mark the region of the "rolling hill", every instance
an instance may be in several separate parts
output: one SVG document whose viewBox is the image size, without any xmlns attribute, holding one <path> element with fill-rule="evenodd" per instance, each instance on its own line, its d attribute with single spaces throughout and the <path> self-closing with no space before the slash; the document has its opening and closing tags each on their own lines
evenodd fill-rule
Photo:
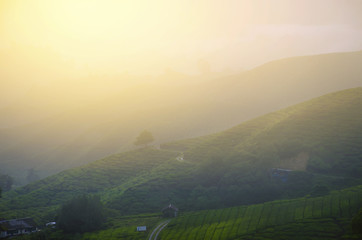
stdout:
<svg viewBox="0 0 362 240">
<path fill-rule="evenodd" d="M 18 183 L 24 183 L 27 170 L 33 168 L 41 178 L 62 170 L 88 163 L 117 152 L 133 149 L 133 140 L 144 129 L 151 131 L 157 140 L 156 144 L 208 134 L 229 128 L 239 123 L 276 110 L 331 92 L 349 88 L 362 86 L 360 62 L 362 62 L 362 52 L 351 52 L 299 57 L 277 60 L 240 74 L 201 80 L 196 77 L 181 76 L 175 73 L 168 73 L 156 80 L 140 83 L 135 86 L 117 90 L 116 80 L 104 82 L 113 93 L 100 98 L 90 97 L 90 103 L 85 105 L 77 102 L 71 102 L 68 95 L 49 96 L 34 90 L 17 105 L 4 107 L 0 111 L 6 121 L 12 123 L 23 122 L 7 127 L 6 123 L 0 124 L 0 157 L 1 173 L 14 176 Z M 53 101 L 67 102 L 67 107 L 59 108 Z M 76 91 L 72 89 L 73 95 L 77 95 Z M 79 88 L 79 95 L 83 88 Z"/>
<path fill-rule="evenodd" d="M 262 204 L 236 207 L 223 209 L 209 210 L 187 213 L 173 220 L 163 231 L 159 239 L 201 240 L 206 239 L 301 239 L 354 239 L 358 239 L 358 235 L 353 235 L 350 224 L 352 218 L 362 206 L 362 190 L 360 186 L 329 194 L 322 197 L 308 198 L 301 198 L 288 200 L 268 202 Z"/>
<path fill-rule="evenodd" d="M 198 138 L 190 139 L 164 144 L 161 149 L 152 148 L 144 148 L 113 155 L 86 165 L 65 171 L 28 185 L 3 194 L 0 204 L 0 215 L 7 218 L 34 215 L 38 221 L 53 220 L 56 209 L 59 205 L 77 195 L 86 194 L 99 194 L 108 209 L 123 215 L 150 212 L 158 212 L 161 207 L 171 202 L 184 211 L 217 208 L 259 203 L 280 199 L 289 199 L 306 195 L 317 196 L 326 194 L 330 191 L 362 184 L 362 148 L 362 88 L 355 88 L 329 94 L 259 117 L 222 132 Z M 275 175 L 272 171 L 276 168 L 286 168 L 294 171 L 288 171 L 286 179 Z"/>
<path fill-rule="evenodd" d="M 308 197 L 267 202 L 262 204 L 238 206 L 230 208 L 216 209 L 188 212 L 182 212 L 180 216 L 171 220 L 167 227 L 163 229 L 157 239 L 163 240 L 170 239 L 180 240 L 217 239 L 221 240 L 264 239 L 312 240 L 319 239 L 360 239 L 360 235 L 352 233 L 351 220 L 362 206 L 362 185 L 333 192 L 320 197 Z M 166 220 L 156 213 L 111 218 L 103 230 L 76 235 L 64 235 L 48 229 L 29 236 L 24 236 L 15 239 L 59 239 L 100 240 L 104 239 L 111 240 L 125 239 L 130 240 L 137 240 L 146 239 L 158 224 Z M 147 232 L 136 232 L 136 226 L 147 226 Z"/>
</svg>

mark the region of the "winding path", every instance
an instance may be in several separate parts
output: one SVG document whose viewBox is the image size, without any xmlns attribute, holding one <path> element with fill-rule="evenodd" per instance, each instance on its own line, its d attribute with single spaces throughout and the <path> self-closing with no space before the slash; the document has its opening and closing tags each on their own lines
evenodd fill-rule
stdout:
<svg viewBox="0 0 362 240">
<path fill-rule="evenodd" d="M 163 222 L 160 223 L 152 232 L 149 238 L 147 239 L 150 240 L 157 240 L 157 238 L 159 234 L 167 225 L 171 220 L 169 220 L 171 219 L 167 220 Z"/>
</svg>

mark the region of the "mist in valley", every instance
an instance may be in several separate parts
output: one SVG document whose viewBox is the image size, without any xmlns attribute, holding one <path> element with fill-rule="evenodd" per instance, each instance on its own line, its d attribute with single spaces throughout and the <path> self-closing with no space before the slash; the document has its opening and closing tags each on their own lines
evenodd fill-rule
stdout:
<svg viewBox="0 0 362 240">
<path fill-rule="evenodd" d="M 270 239 L 293 239 L 290 231 L 304 225 L 307 240 L 314 234 L 311 221 L 319 221 L 320 229 L 334 226 L 333 238 L 355 234 L 349 224 L 361 206 L 361 147 L 362 27 L 362 2 L 357 0 L 277 1 L 188 1 L 42 0 L 27 1 L 5 0 L 0 3 L 0 231 L 4 220 L 32 217 L 37 224 L 59 220 L 63 232 L 44 232 L 54 240 L 68 233 L 75 239 L 86 239 L 86 235 L 71 234 L 98 231 L 88 239 L 107 239 L 108 233 L 119 231 L 126 239 L 153 239 L 151 232 L 135 233 L 135 226 L 165 224 L 159 239 L 248 239 L 255 237 Z M 65 209 L 76 212 L 80 218 L 97 219 L 95 228 L 89 221 L 76 229 Z M 159 209 L 181 212 L 179 220 L 163 223 Z M 91 218 L 87 214 L 91 209 L 98 210 Z M 329 201 L 328 209 L 316 207 Z M 184 226 L 185 235 L 181 235 L 179 226 Z M 274 217 L 275 211 L 284 213 Z"/>
</svg>

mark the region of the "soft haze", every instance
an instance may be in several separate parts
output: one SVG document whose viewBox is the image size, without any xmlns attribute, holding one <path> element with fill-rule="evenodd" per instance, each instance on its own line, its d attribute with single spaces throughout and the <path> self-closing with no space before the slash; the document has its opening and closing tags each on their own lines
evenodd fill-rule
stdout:
<svg viewBox="0 0 362 240">
<path fill-rule="evenodd" d="M 199 136 L 222 130 L 266 113 L 334 91 L 361 86 L 362 32 L 362 1 L 270 1 L 149 1 L 35 0 L 31 1 L 1 0 L 0 8 L 0 171 L 23 179 L 27 169 L 34 168 L 43 177 L 58 171 L 98 159 L 113 153 L 133 148 L 134 139 L 145 129 L 153 133 L 157 144 L 174 140 Z M 317 56 L 299 57 L 331 52 L 336 53 Z"/>
<path fill-rule="evenodd" d="M 103 1 L 85 0 L 69 1 L 42 0 L 28 1 L 15 1 L 3 0 L 0 5 L 1 11 L 0 45 L 3 50 L 22 47 L 38 47 L 57 54 L 76 68 L 88 72 L 105 74 L 129 72 L 133 74 L 160 74 L 167 68 L 186 73 L 198 73 L 197 63 L 201 59 L 209 62 L 212 71 L 221 71 L 228 69 L 239 71 L 251 68 L 273 59 L 292 56 L 344 51 L 353 51 L 362 49 L 362 2 L 358 0 L 345 1 L 341 0 L 295 1 L 284 0 L 266 1 L 221 1 L 217 0 L 199 1 L 117 1 L 107 0 Z M 33 55 L 35 61 L 42 61 Z"/>
<path fill-rule="evenodd" d="M 43 239 L 91 239 L 104 240 L 183 239 L 188 240 L 225 239 L 361 239 L 362 215 L 362 0 L 0 0 L 0 238 Z"/>
</svg>

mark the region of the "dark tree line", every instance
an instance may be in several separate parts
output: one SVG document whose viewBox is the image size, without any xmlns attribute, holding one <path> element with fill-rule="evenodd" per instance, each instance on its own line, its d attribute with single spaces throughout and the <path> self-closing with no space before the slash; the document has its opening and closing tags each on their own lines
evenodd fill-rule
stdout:
<svg viewBox="0 0 362 240">
<path fill-rule="evenodd" d="M 90 196 L 82 195 L 84 196 L 77 197 L 64 204 L 60 209 L 57 221 L 57 226 L 65 232 L 70 233 L 81 233 L 88 232 L 100 229 L 105 219 L 103 212 L 103 206 L 98 196 Z"/>
<path fill-rule="evenodd" d="M 361 234 L 362 236 L 362 207 L 357 214 L 353 217 L 351 225 L 352 227 L 353 232 L 357 234 Z"/>
</svg>

